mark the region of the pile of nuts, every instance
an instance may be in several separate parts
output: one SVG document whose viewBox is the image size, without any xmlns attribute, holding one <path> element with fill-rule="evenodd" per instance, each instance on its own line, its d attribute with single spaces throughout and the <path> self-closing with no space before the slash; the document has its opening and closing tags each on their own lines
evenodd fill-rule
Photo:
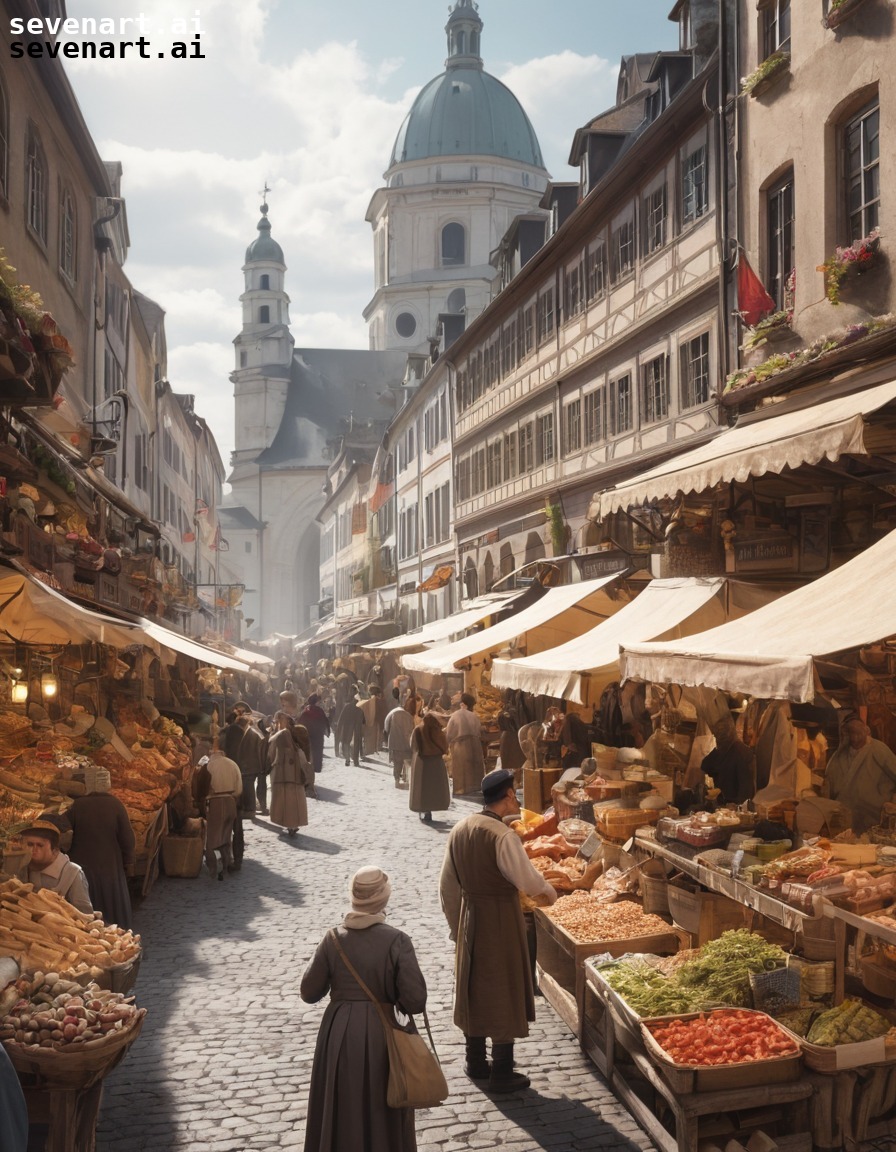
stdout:
<svg viewBox="0 0 896 1152">
<path fill-rule="evenodd" d="M 24 976 L 4 990 L 0 1005 L 7 1012 L 0 1020 L 0 1040 L 13 1041 L 26 1046 L 59 1049 L 91 1049 L 105 1042 L 109 1035 L 128 1027 L 142 1011 L 134 1006 L 132 997 L 101 989 L 92 981 L 85 986 L 59 977 L 58 973 L 35 973 L 31 976 Z M 9 1005 L 14 991 L 16 1000 Z"/>
<path fill-rule="evenodd" d="M 590 942 L 608 940 L 620 940 L 658 934 L 669 934 L 672 930 L 669 924 L 656 915 L 644 913 L 638 905 L 631 901 L 620 901 L 609 904 L 600 902 L 589 892 L 580 891 L 564 897 L 552 906 L 544 910 L 546 915 L 563 928 L 578 942 Z"/>
</svg>

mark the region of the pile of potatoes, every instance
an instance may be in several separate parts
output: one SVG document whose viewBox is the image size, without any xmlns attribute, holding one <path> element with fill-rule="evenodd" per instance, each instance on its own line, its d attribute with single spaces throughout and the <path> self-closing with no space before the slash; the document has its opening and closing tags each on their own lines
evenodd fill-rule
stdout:
<svg viewBox="0 0 896 1152">
<path fill-rule="evenodd" d="M 131 997 L 101 989 L 93 981 L 84 986 L 61 977 L 56 972 L 37 972 L 24 976 L 7 986 L 0 995 L 0 1041 L 13 1041 L 26 1046 L 72 1050 L 89 1050 L 103 1044 L 109 1035 L 129 1026 L 138 1013 Z"/>
</svg>

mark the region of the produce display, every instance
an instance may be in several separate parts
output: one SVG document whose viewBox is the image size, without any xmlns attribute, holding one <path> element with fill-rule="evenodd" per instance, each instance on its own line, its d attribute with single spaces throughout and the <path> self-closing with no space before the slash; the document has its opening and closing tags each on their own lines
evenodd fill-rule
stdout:
<svg viewBox="0 0 896 1152">
<path fill-rule="evenodd" d="M 0 995 L 0 1041 L 13 1041 L 26 1047 L 50 1048 L 66 1052 L 90 1050 L 107 1042 L 111 1037 L 132 1025 L 146 1011 L 135 1008 L 131 997 L 101 989 L 92 982 L 85 986 L 62 979 L 57 972 L 35 972 L 16 981 Z"/>
<path fill-rule="evenodd" d="M 12 878 L 0 884 L 0 907 L 3 911 L 0 926 L 0 954 L 14 957 L 22 968 L 36 967 L 70 974 L 100 976 L 102 971 L 133 960 L 140 953 L 140 937 L 115 925 L 105 925 L 98 913 L 91 916 L 81 913 L 56 892 L 48 889 L 36 890 L 31 885 Z"/>
<path fill-rule="evenodd" d="M 645 1025 L 657 1043 L 676 1064 L 707 1067 L 750 1063 L 795 1055 L 800 1051 L 797 1042 L 769 1017 L 763 1014 L 744 1010 L 722 1009 L 688 1019 L 674 1019 L 668 1022 L 652 1022 Z"/>
<path fill-rule="evenodd" d="M 608 940 L 623 940 L 642 936 L 667 935 L 671 932 L 669 924 L 658 916 L 644 913 L 638 905 L 631 901 L 622 901 L 610 904 L 600 902 L 590 892 L 579 891 L 563 898 L 544 911 L 546 915 L 563 928 L 578 942 L 588 942 Z"/>
<path fill-rule="evenodd" d="M 646 1017 L 698 1011 L 720 1004 L 746 1008 L 753 1005 L 750 976 L 780 968 L 786 963 L 786 954 L 779 946 L 767 943 L 762 937 L 745 930 L 732 930 L 723 933 L 718 939 L 705 944 L 667 974 L 646 960 L 635 958 L 606 965 L 601 968 L 602 977 L 638 1015 Z"/>
<path fill-rule="evenodd" d="M 783 1014 L 777 1017 L 781 1023 L 811 1044 L 828 1047 L 871 1040 L 886 1035 L 892 1030 L 896 1033 L 889 1020 L 858 999 L 846 999 L 838 1006 L 822 1012 L 802 1009 L 798 1012 Z"/>
</svg>

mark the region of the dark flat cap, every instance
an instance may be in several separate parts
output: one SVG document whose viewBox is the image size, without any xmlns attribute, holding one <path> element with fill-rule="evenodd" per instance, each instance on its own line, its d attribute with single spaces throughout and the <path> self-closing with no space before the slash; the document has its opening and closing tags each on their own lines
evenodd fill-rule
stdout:
<svg viewBox="0 0 896 1152">
<path fill-rule="evenodd" d="M 504 768 L 493 770 L 482 779 L 481 790 L 486 801 L 497 799 L 506 792 L 507 788 L 514 785 L 514 773 Z"/>
</svg>

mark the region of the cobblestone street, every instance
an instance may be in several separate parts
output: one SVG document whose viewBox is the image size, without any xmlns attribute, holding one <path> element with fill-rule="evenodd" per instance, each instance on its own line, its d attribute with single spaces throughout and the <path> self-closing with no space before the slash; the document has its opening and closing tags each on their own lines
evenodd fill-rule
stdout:
<svg viewBox="0 0 896 1152">
<path fill-rule="evenodd" d="M 452 1094 L 443 1107 L 417 1113 L 418 1147 L 425 1152 L 456 1152 L 463 1149 L 568 1150 L 604 1149 L 625 1152 L 650 1149 L 650 1142 L 611 1093 L 549 1006 L 540 998 L 530 1038 L 517 1044 L 517 1063 L 533 1080 L 529 1092 L 491 1099 L 462 1075 L 463 1041 L 451 1022 L 452 968 L 450 945 L 438 898 L 438 877 L 447 830 L 476 805 L 458 801 L 429 828 L 407 809 L 407 791 L 396 791 L 384 755 L 363 768 L 345 767 L 327 755 L 318 786 L 319 801 L 309 800 L 310 825 L 291 841 L 262 816 L 246 826 L 246 857 L 242 870 L 218 884 L 205 869 L 197 880 L 161 878 L 135 917 L 146 948 L 136 994 L 149 1013 L 143 1033 L 123 1064 L 107 1079 L 97 1145 L 100 1152 L 180 1149 L 204 1152 L 301 1148 L 314 1041 L 325 1004 L 304 1005 L 298 991 L 301 974 L 321 936 L 347 909 L 346 884 L 351 873 L 365 863 L 380 863 L 392 876 L 393 894 L 388 921 L 411 934 L 429 987 L 429 1015 Z"/>
</svg>

